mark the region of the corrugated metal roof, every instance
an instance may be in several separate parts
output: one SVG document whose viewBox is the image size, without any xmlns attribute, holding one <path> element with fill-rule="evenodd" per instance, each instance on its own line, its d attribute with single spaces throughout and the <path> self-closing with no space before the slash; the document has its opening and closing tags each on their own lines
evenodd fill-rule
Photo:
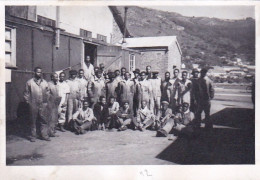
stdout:
<svg viewBox="0 0 260 180">
<path fill-rule="evenodd" d="M 139 37 L 129 38 L 125 38 L 126 43 L 125 46 L 130 48 L 145 47 L 167 47 L 172 44 L 172 43 L 177 41 L 177 40 L 176 36 L 159 36 L 155 37 Z"/>
</svg>

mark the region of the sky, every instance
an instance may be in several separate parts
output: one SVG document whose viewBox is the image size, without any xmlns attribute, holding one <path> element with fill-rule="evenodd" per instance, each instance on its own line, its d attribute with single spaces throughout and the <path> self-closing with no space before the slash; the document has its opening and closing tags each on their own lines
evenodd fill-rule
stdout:
<svg viewBox="0 0 260 180">
<path fill-rule="evenodd" d="M 254 6 L 145 6 L 148 8 L 157 9 L 165 11 L 174 12 L 178 13 L 184 16 L 207 17 L 213 17 L 223 19 L 243 19 L 247 17 L 251 17 L 254 18 Z"/>
</svg>

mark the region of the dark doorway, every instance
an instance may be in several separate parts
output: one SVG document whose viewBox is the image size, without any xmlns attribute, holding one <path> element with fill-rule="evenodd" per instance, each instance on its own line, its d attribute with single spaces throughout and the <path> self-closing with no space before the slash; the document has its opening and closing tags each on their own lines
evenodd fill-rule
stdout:
<svg viewBox="0 0 260 180">
<path fill-rule="evenodd" d="M 85 50 L 84 48 L 85 54 L 84 53 L 85 60 L 87 56 L 90 56 L 91 64 L 93 64 L 95 67 L 97 64 L 96 58 L 97 54 L 97 46 L 92 44 L 86 43 L 84 43 L 84 46 Z"/>
</svg>

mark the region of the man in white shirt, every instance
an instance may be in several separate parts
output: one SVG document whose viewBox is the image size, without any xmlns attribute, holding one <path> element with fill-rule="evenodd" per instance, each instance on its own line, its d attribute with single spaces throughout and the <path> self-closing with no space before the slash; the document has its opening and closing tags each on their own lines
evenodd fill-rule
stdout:
<svg viewBox="0 0 260 180">
<path fill-rule="evenodd" d="M 58 125 L 61 131 L 63 132 L 65 131 L 64 126 L 64 125 L 66 121 L 67 104 L 69 93 L 70 95 L 70 88 L 66 82 L 65 80 L 65 76 L 66 76 L 64 72 L 61 72 L 59 75 L 58 88 L 59 96 L 61 97 L 61 101 L 59 105 L 58 112 Z"/>
<path fill-rule="evenodd" d="M 81 68 L 78 72 L 78 77 L 76 78 L 79 82 L 80 90 L 81 94 L 79 95 L 81 96 L 80 99 L 82 101 L 88 97 L 87 92 L 87 88 L 88 82 L 84 76 L 84 70 L 82 69 Z"/>
<path fill-rule="evenodd" d="M 96 119 L 94 115 L 93 111 L 90 107 L 89 109 L 89 102 L 85 100 L 85 101 L 82 102 L 83 106 L 84 107 L 77 110 L 73 115 L 73 126 L 72 128 L 78 136 L 80 134 L 85 134 L 86 131 L 91 129 L 92 122 Z"/>
<path fill-rule="evenodd" d="M 147 81 L 146 73 L 144 71 L 142 72 L 141 73 L 141 81 L 139 82 L 140 86 L 139 92 L 141 100 L 140 102 L 141 104 L 141 101 L 145 100 L 147 103 L 148 109 L 152 110 L 149 108 L 151 108 L 151 104 L 150 103 L 152 95 L 152 88 L 151 83 L 148 79 Z M 138 106 L 141 107 L 141 106 L 142 105 Z"/>
<path fill-rule="evenodd" d="M 83 64 L 82 68 L 84 71 L 84 75 L 86 79 L 86 80 L 90 81 L 88 80 L 92 80 L 95 74 L 94 71 L 94 67 L 90 62 L 90 56 L 87 56 L 85 62 Z"/>
</svg>

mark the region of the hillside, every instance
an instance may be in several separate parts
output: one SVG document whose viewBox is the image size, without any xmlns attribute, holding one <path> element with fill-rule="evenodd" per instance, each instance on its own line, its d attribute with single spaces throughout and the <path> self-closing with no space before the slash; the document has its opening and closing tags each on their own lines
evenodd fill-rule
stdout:
<svg viewBox="0 0 260 180">
<path fill-rule="evenodd" d="M 169 12 L 133 6 L 128 8 L 127 21 L 127 27 L 131 35 L 136 37 L 151 36 L 165 36 L 176 35 L 183 52 L 183 60 L 186 65 L 190 66 L 191 63 L 197 63 L 203 65 L 207 64 L 212 65 L 224 65 L 227 59 L 233 61 L 237 58 L 241 58 L 243 62 L 247 62 L 251 64 L 255 64 L 255 20 L 251 18 L 240 20 L 224 20 L 215 18 L 201 17 L 186 17 L 174 12 Z M 124 7 L 117 6 L 118 10 L 121 12 L 121 16 L 124 17 Z M 222 56 L 226 57 L 221 59 Z"/>
</svg>

